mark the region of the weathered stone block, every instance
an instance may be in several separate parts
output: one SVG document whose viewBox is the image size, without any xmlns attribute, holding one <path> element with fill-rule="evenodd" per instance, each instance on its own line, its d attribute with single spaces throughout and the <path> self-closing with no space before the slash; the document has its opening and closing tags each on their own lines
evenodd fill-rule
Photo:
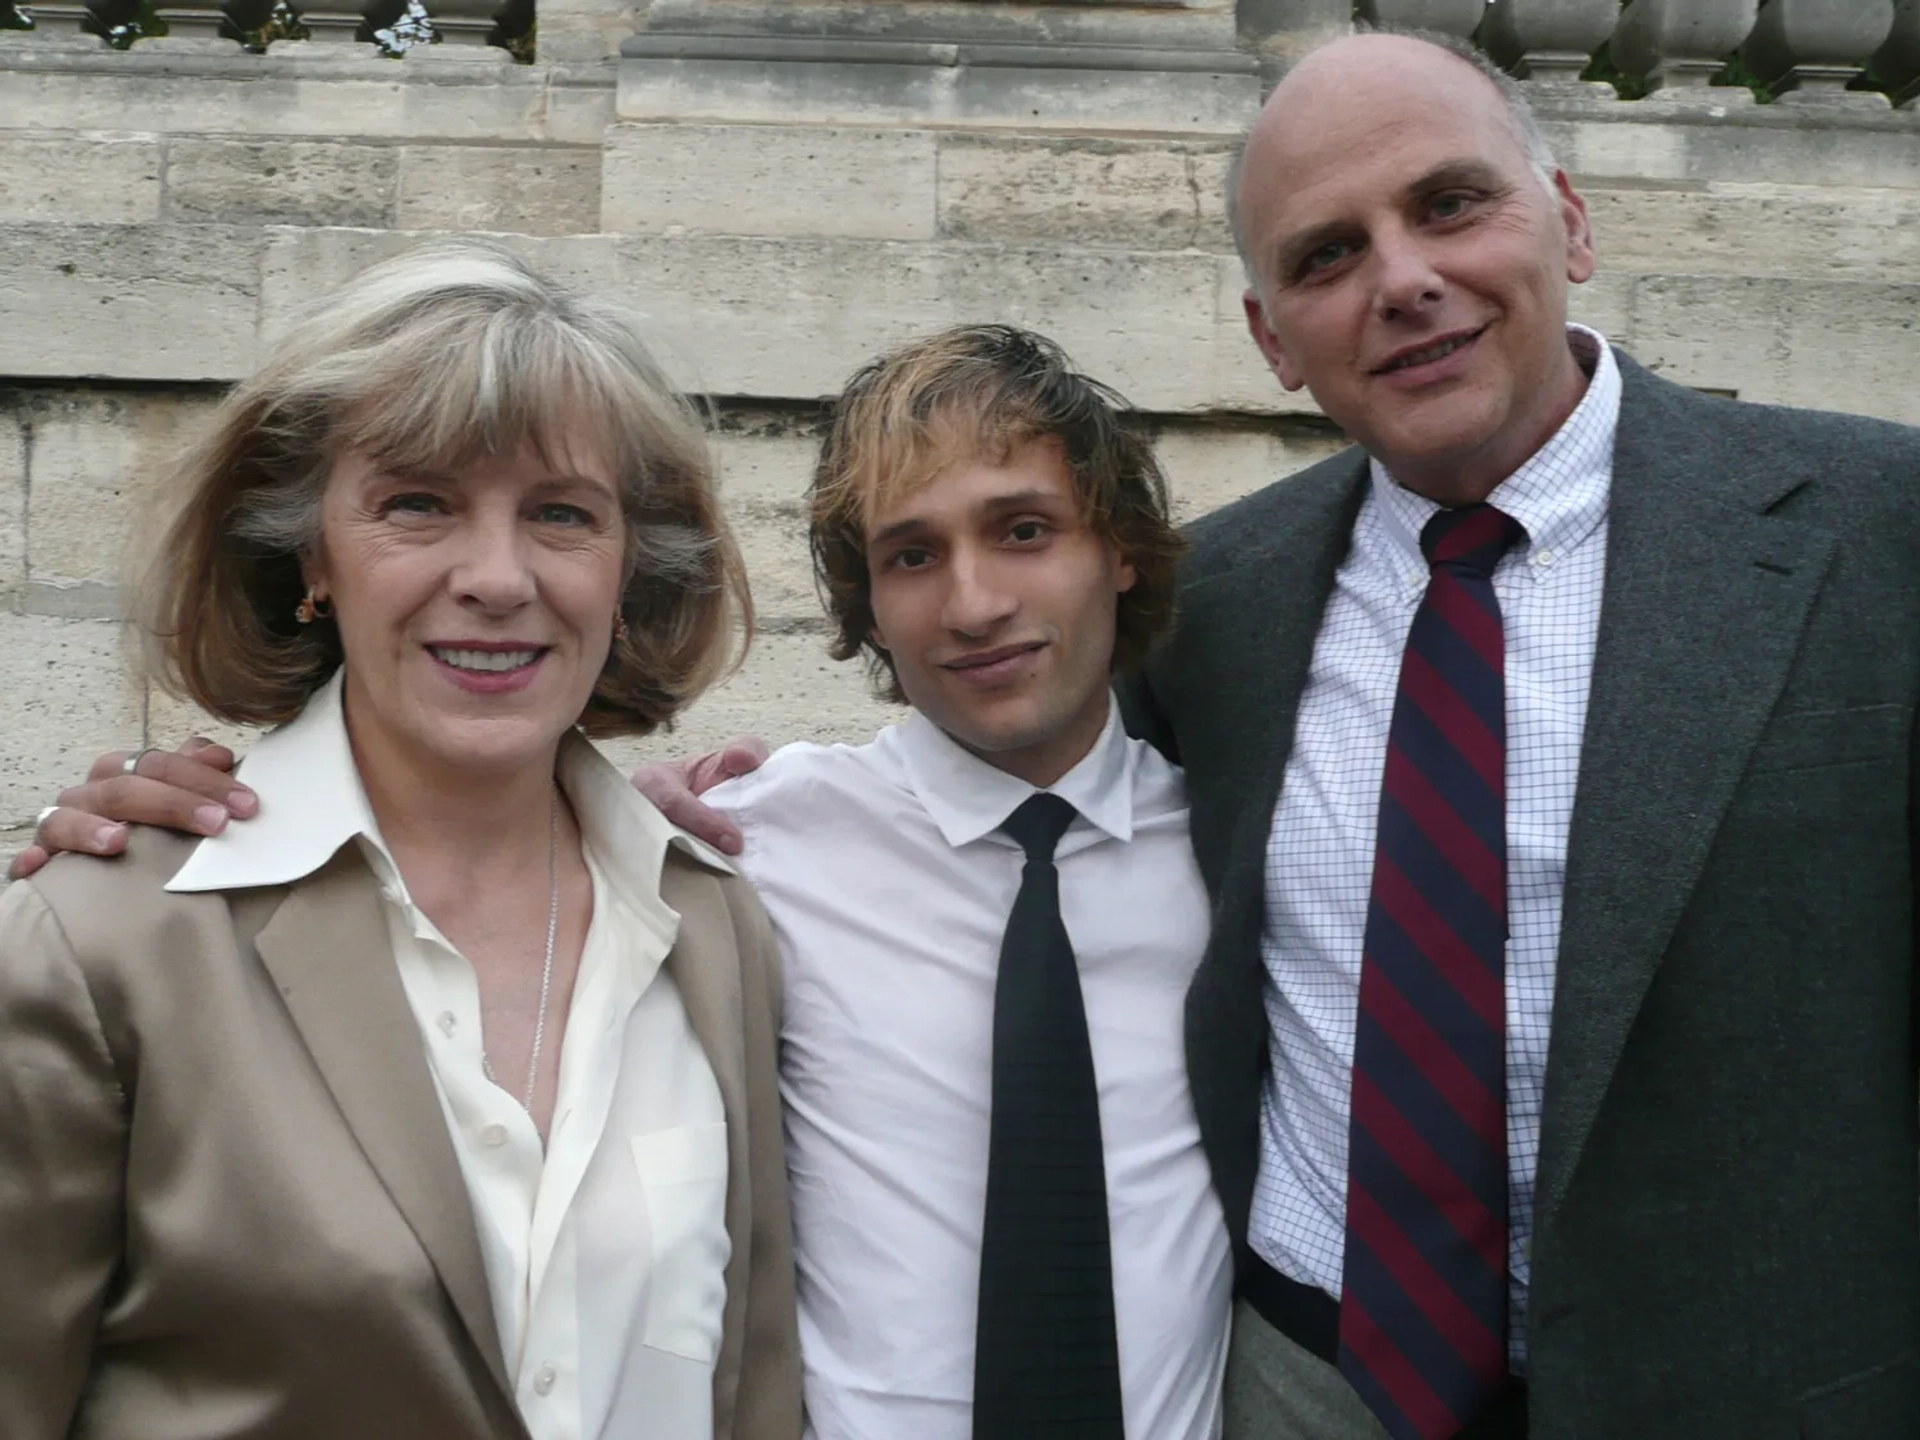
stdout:
<svg viewBox="0 0 1920 1440">
<path fill-rule="evenodd" d="M 1345 449 L 1348 442 L 1332 429 L 1284 422 L 1225 424 L 1175 421 L 1163 425 L 1156 441 L 1156 452 L 1167 478 L 1176 518 L 1185 523 Z"/>
<path fill-rule="evenodd" d="M 159 219 L 161 204 L 161 144 L 155 136 L 9 134 L 0 139 L 0 222 L 113 223 L 149 223 Z"/>
<path fill-rule="evenodd" d="M 699 232 L 767 236 L 823 236 L 884 239 L 931 239 L 936 231 L 936 143 L 931 131 L 775 126 L 650 124 L 614 126 L 607 132 L 602 185 L 602 230 L 638 234 Z"/>
<path fill-rule="evenodd" d="M 1725 392 L 1747 400 L 1774 401 L 1781 399 L 1791 361 L 1791 344 L 1780 323 L 1781 282 L 1762 279 L 1711 279 L 1687 276 L 1641 276 L 1632 280 L 1629 325 L 1613 336 L 1636 360 L 1670 379 L 1693 387 Z"/>
<path fill-rule="evenodd" d="M 380 227 L 393 224 L 398 161 L 393 147 L 350 143 L 177 139 L 169 142 L 166 184 L 166 210 L 170 220 L 248 222 L 257 224 L 336 225 Z"/>
<path fill-rule="evenodd" d="M 60 619 L 0 612 L 0 653 L 7 657 L 9 683 L 0 687 L 0 822 L 15 827 L 31 825 L 33 815 L 63 788 L 83 778 L 87 766 L 100 751 L 133 744 L 142 727 L 142 694 L 129 675 L 121 628 L 111 622 Z"/>
<path fill-rule="evenodd" d="M 0 609 L 15 602 L 26 584 L 27 457 L 28 436 L 22 416 L 23 403 L 18 392 L 0 391 Z"/>
<path fill-rule="evenodd" d="M 258 257 L 264 238 L 258 227 L 0 226 L 0 373 L 16 377 L 152 379 L 179 381 L 234 378 L 251 368 L 258 292 Z"/>
<path fill-rule="evenodd" d="M 811 399 L 836 393 L 852 371 L 882 348 L 952 323 L 1000 320 L 1030 326 L 1057 339 L 1080 365 L 1117 386 L 1134 404 L 1152 410 L 1275 408 L 1277 394 L 1244 336 L 1237 305 L 1228 317 L 1219 310 L 1220 258 L 1208 254 L 817 240 L 776 241 L 713 237 L 656 237 L 618 240 L 622 284 L 649 302 L 667 332 L 695 359 L 703 387 L 717 394 Z"/>
<path fill-rule="evenodd" d="M 158 488 L 182 446 L 204 421 L 214 402 L 209 394 L 74 390 L 36 397 L 31 408 L 32 433 L 27 455 L 27 610 L 76 618 L 103 618 L 116 614 L 120 588 L 145 555 L 130 553 L 129 540 L 138 533 L 143 544 L 158 543 L 155 509 Z"/>
<path fill-rule="evenodd" d="M 407 146 L 400 147 L 396 225 L 407 230 L 494 231 L 536 235 L 587 234 L 600 229 L 600 157 L 596 151 L 569 147 Z"/>
<path fill-rule="evenodd" d="M 1586 194 L 1604 265 L 1619 271 L 1894 281 L 1920 281 L 1920 191 L 1866 190 L 1722 182 L 1704 192 L 1661 190 L 1589 190 Z"/>
<path fill-rule="evenodd" d="M 871 695 L 861 662 L 836 662 L 827 657 L 825 629 L 808 632 L 766 631 L 756 637 L 744 669 L 694 704 L 674 731 L 639 741 L 615 742 L 604 747 L 626 768 L 646 760 L 703 754 L 742 734 L 759 735 L 775 746 L 795 741 L 864 743 L 882 726 L 905 716 L 900 708 L 882 704 Z"/>
<path fill-rule="evenodd" d="M 1232 248 L 1224 217 L 1223 183 L 1231 146 L 1093 138 L 1050 138 L 950 132 L 939 136 L 939 231 L 944 239 L 1107 245 L 1143 249 L 1199 247 L 1224 250 Z"/>
<path fill-rule="evenodd" d="M 819 620 L 823 612 L 814 587 L 807 535 L 807 490 L 819 442 L 810 436 L 727 434 L 718 439 L 723 504 L 739 540 L 751 580 L 756 608 L 764 624 Z"/>
<path fill-rule="evenodd" d="M 1770 397 L 1784 403 L 1871 415 L 1911 425 L 1920 423 L 1920 284 L 1869 286 L 1837 283 L 1776 281 L 1776 302 L 1789 356 L 1780 392 Z"/>
<path fill-rule="evenodd" d="M 1629 344 L 1632 333 L 1632 302 L 1634 291 L 1634 277 L 1624 272 L 1617 273 L 1604 269 L 1587 283 L 1571 288 L 1569 299 L 1570 320 L 1594 329 L 1617 343 Z"/>
<path fill-rule="evenodd" d="M 997 319 L 1030 326 L 1059 340 L 1080 365 L 1118 387 L 1132 403 L 1146 410 L 1307 410 L 1311 402 L 1279 392 L 1245 337 L 1235 260 L 1211 254 L 846 240 L 688 236 L 531 238 L 516 246 L 552 273 L 627 296 L 652 316 L 656 344 L 678 380 L 703 393 L 745 397 L 816 399 L 836 394 L 853 371 L 883 348 L 946 325 Z M 262 334 L 272 335 L 291 306 L 419 238 L 396 231 L 272 231 L 262 267 Z M 1222 288 L 1228 271 L 1237 278 L 1229 299 Z"/>
<path fill-rule="evenodd" d="M 537 138 L 561 144 L 598 146 L 608 126 L 615 122 L 615 78 L 617 61 L 531 67 L 546 70 L 545 105 L 538 117 Z"/>
<path fill-rule="evenodd" d="M 542 61 L 591 62 L 617 58 L 621 40 L 643 28 L 650 0 L 546 0 L 539 8 L 538 52 Z"/>
<path fill-rule="evenodd" d="M 190 701 L 173 696 L 155 682 L 149 681 L 146 686 L 146 724 L 143 744 L 173 749 L 194 735 L 204 737 L 228 746 L 243 758 L 260 733 L 257 729 L 230 725 L 215 719 Z"/>
<path fill-rule="evenodd" d="M 1050 68 L 945 62 L 872 63 L 862 59 L 783 64 L 758 56 L 676 58 L 627 56 L 621 63 L 616 106 L 620 119 L 787 123 L 823 126 L 914 125 L 1230 135 L 1244 128 L 1259 106 L 1255 75 L 1140 69 Z"/>
<path fill-rule="evenodd" d="M 371 264 L 405 251 L 434 235 L 392 230 L 338 229 L 315 230 L 288 227 L 265 231 L 260 266 L 259 334 L 264 342 L 271 343 L 304 303 L 335 288 Z M 497 236 L 552 276 L 583 287 L 614 294 L 622 293 L 623 282 L 613 239 L 599 236 L 517 237 Z M 644 306 L 648 297 L 637 297 Z"/>
<path fill-rule="evenodd" d="M 1606 101 L 1544 87 L 1532 92 L 1543 129 L 1561 164 L 1575 176 L 1698 182 L 1765 180 L 1773 184 L 1911 189 L 1920 186 L 1920 111 L 1865 107 L 1836 113 L 1785 106 L 1756 106 L 1750 93 L 1735 86 L 1666 91 L 1653 98 L 1631 102 Z"/>
<path fill-rule="evenodd" d="M 374 138 L 417 142 L 538 141 L 547 138 L 589 143 L 612 117 L 613 67 L 408 65 L 370 55 L 341 55 L 349 46 L 278 44 L 267 56 L 185 57 L 144 49 L 53 53 L 52 47 L 8 47 L 0 56 L 0 130 L 86 131 L 109 115 L 118 129 L 164 134 L 336 140 Z"/>
</svg>

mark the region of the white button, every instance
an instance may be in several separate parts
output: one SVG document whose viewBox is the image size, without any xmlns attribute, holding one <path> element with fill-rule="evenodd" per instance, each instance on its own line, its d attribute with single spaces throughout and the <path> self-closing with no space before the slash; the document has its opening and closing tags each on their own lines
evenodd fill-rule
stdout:
<svg viewBox="0 0 1920 1440">
<path fill-rule="evenodd" d="M 539 1396 L 546 1396 L 551 1392 L 555 1384 L 557 1377 L 555 1369 L 550 1365 L 545 1365 L 540 1368 L 534 1379 L 534 1389 Z"/>
<path fill-rule="evenodd" d="M 507 1139 L 507 1131 L 505 1127 L 499 1124 L 489 1124 L 480 1131 L 480 1139 L 487 1147 L 497 1147 L 505 1143 Z"/>
<path fill-rule="evenodd" d="M 1530 563 L 1536 566 L 1545 567 L 1552 565 L 1556 557 L 1552 550 L 1543 548 L 1532 552 L 1530 559 Z"/>
<path fill-rule="evenodd" d="M 443 1034 L 450 1038 L 456 1033 L 458 1021 L 452 1011 L 445 1011 L 438 1016 L 437 1023 Z"/>
</svg>

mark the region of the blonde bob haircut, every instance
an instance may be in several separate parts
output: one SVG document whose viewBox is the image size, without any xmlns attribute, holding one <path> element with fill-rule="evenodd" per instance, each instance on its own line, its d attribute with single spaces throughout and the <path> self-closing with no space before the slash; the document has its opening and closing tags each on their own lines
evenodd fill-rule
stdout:
<svg viewBox="0 0 1920 1440">
<path fill-rule="evenodd" d="M 232 724 L 269 725 L 292 719 L 343 660 L 336 626 L 324 619 L 302 626 L 294 615 L 305 589 L 300 559 L 321 541 L 322 496 L 336 457 L 355 450 L 388 468 L 456 474 L 475 461 L 531 449 L 547 465 L 587 452 L 607 465 L 619 489 L 625 524 L 624 640 L 616 639 L 579 724 L 591 735 L 645 734 L 663 725 L 731 665 L 751 632 L 751 604 L 740 554 L 717 505 L 713 461 L 699 416 L 672 388 L 647 350 L 638 318 L 623 307 L 561 287 L 495 244 L 467 241 L 430 244 L 370 268 L 296 318 L 259 370 L 230 393 L 161 489 L 163 502 L 178 506 L 142 584 L 138 615 L 154 673 L 169 689 Z"/>
</svg>

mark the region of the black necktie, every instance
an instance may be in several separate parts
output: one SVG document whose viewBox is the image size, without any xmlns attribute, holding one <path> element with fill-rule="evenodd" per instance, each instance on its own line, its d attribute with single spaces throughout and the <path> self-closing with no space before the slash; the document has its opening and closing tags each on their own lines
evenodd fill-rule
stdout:
<svg viewBox="0 0 1920 1440">
<path fill-rule="evenodd" d="M 1068 802 L 1044 792 L 1028 799 L 1001 827 L 1026 853 L 1023 877 L 1002 943 L 995 996 L 990 1151 L 979 1292 L 973 1434 L 976 1440 L 1119 1440 L 1124 1436 L 1116 1335 L 1103 1149 L 1094 1069 L 1075 956 L 1060 913 L 1055 847 L 1076 813 Z"/>
</svg>

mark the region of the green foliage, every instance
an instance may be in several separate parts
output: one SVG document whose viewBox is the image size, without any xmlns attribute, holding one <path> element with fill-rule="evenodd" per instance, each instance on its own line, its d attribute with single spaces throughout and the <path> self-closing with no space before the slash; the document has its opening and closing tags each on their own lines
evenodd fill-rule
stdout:
<svg viewBox="0 0 1920 1440">
<path fill-rule="evenodd" d="M 86 27 L 104 35 L 113 48 L 124 50 L 130 48 L 139 38 L 168 34 L 169 27 L 157 14 L 155 0 L 137 0 L 130 4 L 110 4 L 94 11 L 96 24 Z"/>
<path fill-rule="evenodd" d="M 306 40 L 310 33 L 299 19 L 286 0 L 276 0 L 263 23 L 256 28 L 237 31 L 237 35 L 244 47 L 256 53 L 263 53 L 269 44 L 282 40 Z"/>
</svg>

